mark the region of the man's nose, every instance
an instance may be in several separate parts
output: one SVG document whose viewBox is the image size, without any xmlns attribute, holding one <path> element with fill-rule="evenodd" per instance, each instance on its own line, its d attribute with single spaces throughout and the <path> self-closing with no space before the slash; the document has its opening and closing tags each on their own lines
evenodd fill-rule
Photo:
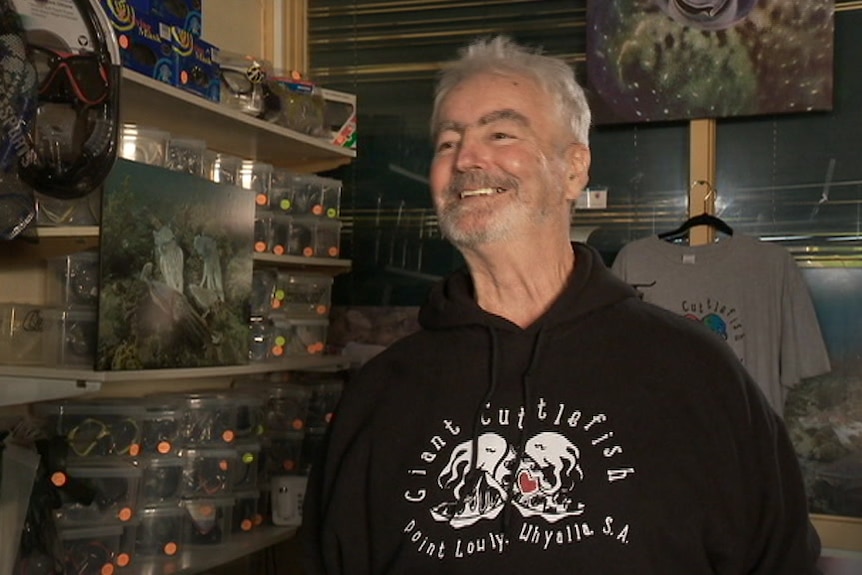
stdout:
<svg viewBox="0 0 862 575">
<path fill-rule="evenodd" d="M 487 168 L 489 161 L 489 148 L 477 135 L 473 134 L 465 133 L 462 138 L 459 144 L 456 159 L 455 166 L 458 171 L 466 171 Z"/>
</svg>

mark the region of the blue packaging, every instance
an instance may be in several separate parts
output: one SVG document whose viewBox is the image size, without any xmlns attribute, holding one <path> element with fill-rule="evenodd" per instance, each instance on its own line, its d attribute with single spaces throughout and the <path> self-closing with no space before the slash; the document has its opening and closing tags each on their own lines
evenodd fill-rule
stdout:
<svg viewBox="0 0 862 575">
<path fill-rule="evenodd" d="M 191 34 L 187 31 L 176 27 L 171 27 L 171 34 L 172 44 L 176 61 L 175 75 L 176 79 L 176 85 L 185 90 L 196 94 L 215 102 L 219 102 L 221 86 L 220 75 L 220 67 L 218 61 L 219 48 Z"/>
<path fill-rule="evenodd" d="M 150 0 L 100 0 L 115 33 L 120 50 L 122 65 L 127 68 L 169 84 L 175 85 L 175 58 L 171 41 L 170 27 L 149 15 L 147 9 Z"/>
<path fill-rule="evenodd" d="M 169 25 L 185 30 L 198 38 L 202 35 L 202 11 L 201 0 L 144 0 L 149 2 L 149 13 Z"/>
</svg>

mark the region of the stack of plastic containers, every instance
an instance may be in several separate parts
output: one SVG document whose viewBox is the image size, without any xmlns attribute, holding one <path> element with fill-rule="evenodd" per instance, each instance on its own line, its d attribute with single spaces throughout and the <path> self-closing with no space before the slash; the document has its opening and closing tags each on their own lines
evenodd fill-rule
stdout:
<svg viewBox="0 0 862 575">
<path fill-rule="evenodd" d="M 325 433 L 343 389 L 343 381 L 337 375 L 292 373 L 289 381 L 277 382 L 261 379 L 245 379 L 234 382 L 236 388 L 245 392 L 256 392 L 263 400 L 262 410 L 264 431 L 261 441 L 260 485 L 261 489 L 261 513 L 273 524 L 283 526 L 298 526 L 301 522 L 301 511 L 308 475 L 312 465 L 322 454 Z"/>
<path fill-rule="evenodd" d="M 47 433 L 62 440 L 57 443 L 59 452 L 53 458 L 58 467 L 50 469 L 52 482 L 57 489 L 59 502 L 52 514 L 57 528 L 63 561 L 73 564 L 82 557 L 86 557 L 94 573 L 110 574 L 115 568 L 129 566 L 134 555 L 135 539 L 139 521 L 139 494 L 143 473 L 134 461 L 141 451 L 143 408 L 125 400 L 93 399 L 84 401 L 53 402 L 34 405 L 34 412 L 44 423 Z"/>
<path fill-rule="evenodd" d="M 332 277 L 322 274 L 282 270 L 262 266 L 254 271 L 252 280 L 251 317 L 250 322 L 251 338 L 250 361 L 277 361 L 287 358 L 320 354 L 324 352 L 329 326 L 329 312 L 331 304 Z"/>
</svg>

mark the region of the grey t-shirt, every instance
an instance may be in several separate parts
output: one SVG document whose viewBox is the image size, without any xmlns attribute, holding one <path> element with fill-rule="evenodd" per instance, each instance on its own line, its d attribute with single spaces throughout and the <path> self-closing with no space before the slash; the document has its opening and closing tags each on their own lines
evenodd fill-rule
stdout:
<svg viewBox="0 0 862 575">
<path fill-rule="evenodd" d="M 782 415 L 787 389 L 804 379 L 830 371 L 830 363 L 808 290 L 800 271 L 789 252 L 782 247 L 737 233 L 712 244 L 697 246 L 673 244 L 652 236 L 629 243 L 621 250 L 611 268 L 619 277 L 639 290 L 646 301 L 705 324 L 728 343 L 759 385 L 775 410 Z"/>
</svg>

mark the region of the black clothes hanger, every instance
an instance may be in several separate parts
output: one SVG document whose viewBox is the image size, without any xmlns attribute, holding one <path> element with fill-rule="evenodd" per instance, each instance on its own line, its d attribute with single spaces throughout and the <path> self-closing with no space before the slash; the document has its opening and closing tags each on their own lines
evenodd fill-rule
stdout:
<svg viewBox="0 0 862 575">
<path fill-rule="evenodd" d="M 668 241 L 676 241 L 684 238 L 692 228 L 703 225 L 711 227 L 728 236 L 732 236 L 734 232 L 731 226 L 727 224 L 724 220 L 712 214 L 708 213 L 707 206 L 711 197 L 715 196 L 715 190 L 708 182 L 701 180 L 697 180 L 692 184 L 692 188 L 699 185 L 704 185 L 708 187 L 708 191 L 704 199 L 704 212 L 688 219 L 675 229 L 657 234 L 659 238 Z"/>
</svg>

